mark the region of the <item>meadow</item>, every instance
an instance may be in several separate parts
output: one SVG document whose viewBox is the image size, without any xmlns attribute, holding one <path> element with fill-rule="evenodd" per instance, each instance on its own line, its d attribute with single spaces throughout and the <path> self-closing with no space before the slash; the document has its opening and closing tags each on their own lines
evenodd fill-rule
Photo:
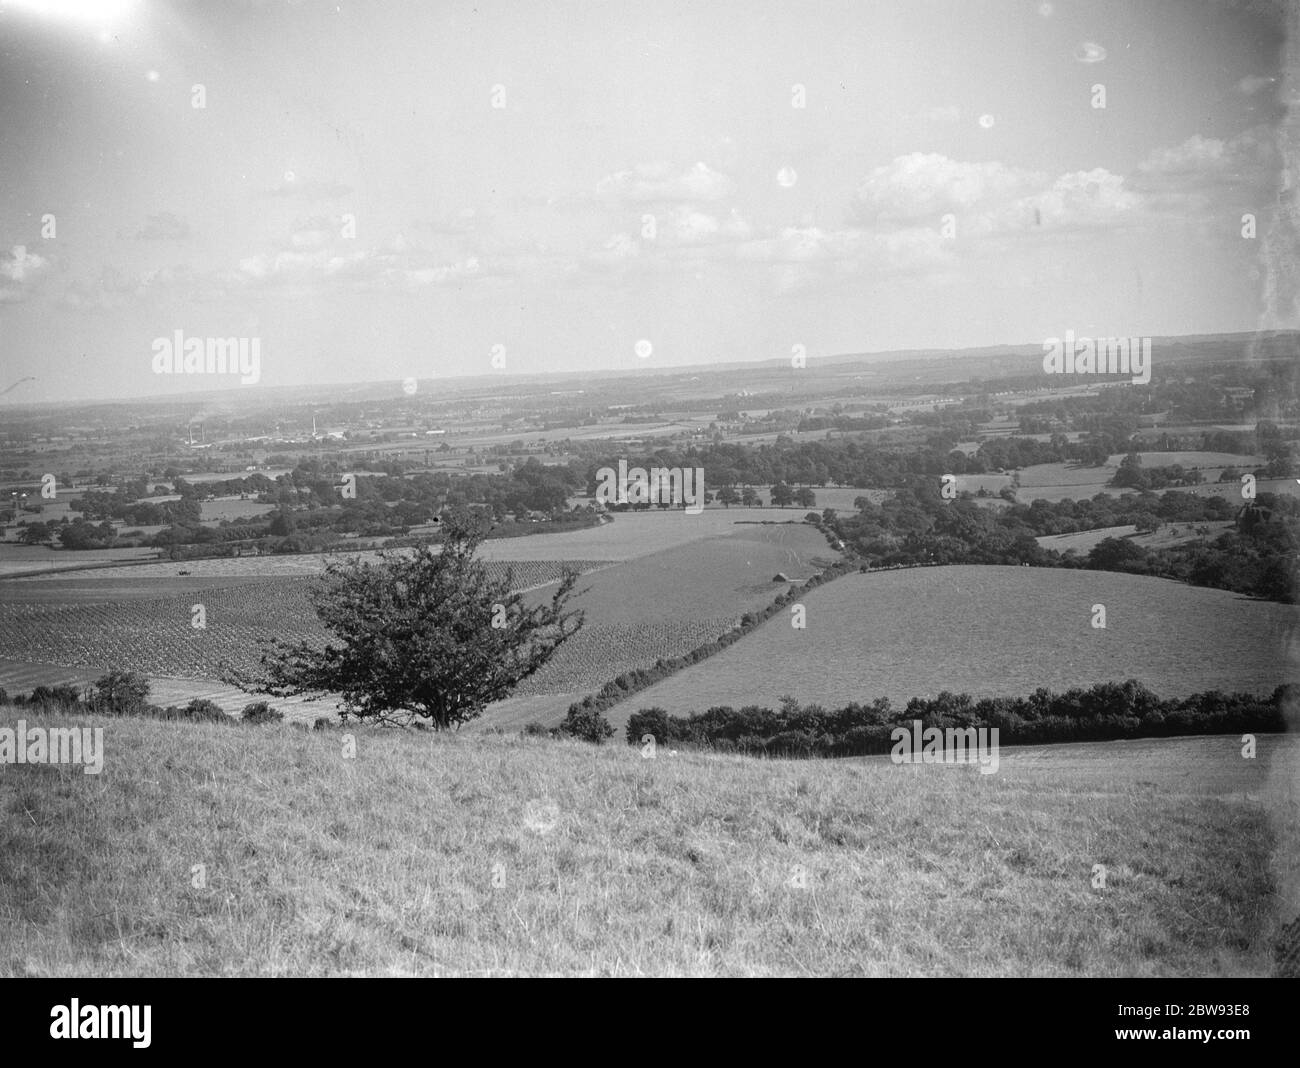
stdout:
<svg viewBox="0 0 1300 1068">
<path fill-rule="evenodd" d="M 340 732 L 87 718 L 67 721 L 105 728 L 105 767 L 98 777 L 69 766 L 10 765 L 0 779 L 0 976 L 437 975 L 1243 976 L 1272 974 L 1282 886 L 1275 850 L 1286 833 L 1276 770 L 1295 767 L 1296 740 L 1263 735 L 1257 760 L 1242 760 L 1237 739 L 1216 737 L 1003 751 L 999 773 L 867 759 L 808 763 L 661 751 L 650 761 L 636 748 L 510 736 L 357 731 L 352 757 Z M 11 725 L 18 710 L 0 707 L 0 724 Z"/>
<path fill-rule="evenodd" d="M 1067 499 L 1088 499 L 1100 493 L 1117 496 L 1132 489 L 1112 487 L 1108 484 L 1118 471 L 1123 455 L 1111 455 L 1105 465 L 1095 467 L 1065 463 L 1036 464 L 1020 470 L 1017 499 L 1024 504 L 1041 498 L 1053 503 Z M 1262 457 L 1216 452 L 1187 451 L 1183 452 L 1140 452 L 1143 467 L 1150 468 L 1178 464 L 1188 469 L 1197 468 L 1206 482 L 1181 490 L 1199 495 L 1213 494 L 1240 498 L 1241 485 L 1237 482 L 1219 484 L 1217 480 L 1224 469 L 1231 467 L 1243 472 L 1253 471 L 1265 463 Z M 1293 492 L 1296 488 L 1294 480 L 1259 480 L 1258 492 Z"/>
<path fill-rule="evenodd" d="M 1120 525 L 1066 534 L 1041 536 L 1035 539 L 1042 548 L 1064 553 L 1072 550 L 1084 556 L 1105 538 L 1124 538 L 1145 549 L 1153 550 L 1173 547 L 1200 539 L 1199 529 L 1206 528 L 1209 532 L 1208 537 L 1212 539 L 1231 530 L 1235 524 L 1229 519 L 1191 523 L 1170 523 L 1151 533 L 1137 534 L 1135 525 Z"/>
<path fill-rule="evenodd" d="M 790 612 L 780 613 L 729 649 L 639 692 L 606 714 L 620 728 L 634 710 L 660 706 L 676 716 L 714 706 L 777 705 L 783 694 L 834 708 L 883 696 L 900 706 L 913 696 L 932 697 L 945 690 L 975 696 L 1026 695 L 1041 686 L 1053 690 L 1135 677 L 1164 698 L 1213 689 L 1265 693 L 1294 677 L 1290 636 L 1300 618 L 1300 608 L 1165 580 L 1110 572 L 987 566 L 953 566 L 848 575 L 811 591 L 804 600 L 806 628 L 794 629 Z M 1105 629 L 1092 627 L 1096 604 L 1106 607 Z"/>
</svg>

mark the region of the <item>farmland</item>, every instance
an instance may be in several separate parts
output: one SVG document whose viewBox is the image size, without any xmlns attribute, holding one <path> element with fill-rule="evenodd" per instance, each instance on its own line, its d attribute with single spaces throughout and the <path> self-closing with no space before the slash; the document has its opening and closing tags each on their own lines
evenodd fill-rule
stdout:
<svg viewBox="0 0 1300 1068">
<path fill-rule="evenodd" d="M 355 759 L 341 759 L 337 736 L 278 727 L 245 728 L 86 718 L 105 729 L 105 775 L 20 765 L 5 774 L 29 818 L 0 822 L 0 975 L 808 975 L 1261 976 L 1273 973 L 1278 921 L 1270 906 L 1284 873 L 1270 866 L 1288 799 L 1280 791 L 1297 756 L 1294 737 L 1261 736 L 1258 760 L 1241 760 L 1238 739 L 1217 737 L 1006 750 L 998 774 L 866 759 L 817 764 L 686 753 L 643 760 L 636 748 L 485 735 L 414 736 L 362 729 Z M 191 864 L 206 864 L 207 887 L 191 885 Z M 1104 893 L 1091 884 L 1097 863 L 1109 872 Z"/>
<path fill-rule="evenodd" d="M 1042 548 L 1064 553 L 1072 550 L 1084 556 L 1105 538 L 1125 538 L 1145 549 L 1162 549 L 1195 541 L 1204 536 L 1198 532 L 1203 528 L 1209 533 L 1205 536 L 1213 538 L 1232 529 L 1233 522 L 1225 520 L 1168 524 L 1153 533 L 1137 534 L 1134 525 L 1121 525 L 1067 534 L 1042 536 L 1035 539 Z"/>
<path fill-rule="evenodd" d="M 1123 455 L 1112 455 L 1106 464 L 1095 467 L 1064 463 L 1036 464 L 1020 470 L 1017 498 L 1026 503 L 1039 499 L 1055 502 L 1067 499 L 1086 499 L 1101 493 L 1116 495 L 1133 491 L 1107 485 L 1119 469 Z M 1183 490 L 1200 495 L 1215 493 L 1240 497 L 1240 484 L 1235 481 L 1230 484 L 1218 484 L 1217 480 L 1224 469 L 1234 467 L 1240 471 L 1253 471 L 1262 464 L 1262 457 L 1198 451 L 1189 452 L 1144 452 L 1139 454 L 1144 468 L 1163 467 L 1178 464 L 1187 469 L 1198 469 L 1206 482 Z M 1258 487 L 1259 492 L 1287 492 L 1286 482 L 1294 489 L 1294 480 L 1261 480 Z M 1272 488 L 1276 481 L 1280 488 Z"/>
<path fill-rule="evenodd" d="M 678 715 L 716 705 L 777 704 L 784 693 L 831 707 L 886 696 L 896 703 L 946 690 L 984 696 L 1028 694 L 1040 686 L 1056 690 L 1103 681 L 1136 678 L 1164 697 L 1214 689 L 1266 693 L 1292 677 L 1292 636 L 1300 609 L 1164 580 L 1113 573 L 1006 567 L 958 566 L 848 575 L 807 594 L 805 630 L 794 629 L 786 615 L 776 616 L 738 644 L 631 697 L 608 714 L 619 725 L 638 708 L 662 707 Z M 1106 629 L 1091 627 L 1095 604 L 1106 606 Z"/>
<path fill-rule="evenodd" d="M 219 682 L 224 664 L 251 670 L 269 639 L 306 640 L 323 637 L 308 598 L 311 577 L 320 573 L 329 557 L 288 555 L 142 565 L 105 572 L 86 571 L 0 583 L 0 659 L 0 683 L 10 688 L 88 678 L 86 672 L 116 666 L 141 672 L 154 679 L 155 697 L 184 691 L 184 679 L 195 679 L 190 696 L 210 696 L 229 711 L 238 711 L 250 698 Z M 587 626 L 511 698 L 490 710 L 484 721 L 494 725 L 556 717 L 571 702 L 618 673 L 689 651 L 729 630 L 743 613 L 764 607 L 787 586 L 772 580 L 779 571 L 795 582 L 808 577 L 837 555 L 814 528 L 801 523 L 751 524 L 717 522 L 718 512 L 695 517 L 671 513 L 622 515 L 615 522 L 577 535 L 622 531 L 619 541 L 607 538 L 603 544 L 639 548 L 627 529 L 644 532 L 646 544 L 670 547 L 622 563 L 606 559 L 493 560 L 492 547 L 514 548 L 574 535 L 538 536 L 485 543 L 483 554 L 496 574 L 512 567 L 518 589 L 537 589 L 533 599 L 544 600 L 565 566 L 583 572 L 573 604 L 587 614 Z M 294 702 L 290 714 L 321 715 L 334 705 Z M 203 604 L 207 627 L 198 630 L 191 625 L 194 604 Z"/>
<path fill-rule="evenodd" d="M 225 663 L 246 669 L 255 667 L 263 642 L 276 638 L 299 640 L 322 636 L 309 600 L 309 582 L 293 578 L 220 583 L 180 579 L 180 588 L 169 581 L 124 575 L 115 579 L 51 580 L 20 580 L 8 583 L 0 601 L 0 656 L 10 659 L 73 666 L 117 666 L 151 675 L 218 679 Z M 554 581 L 566 565 L 554 560 L 488 565 L 498 576 L 513 568 L 518 588 L 528 588 Z M 206 619 L 203 629 L 192 626 L 193 606 L 202 603 Z M 606 565 L 573 560 L 568 565 L 585 570 Z"/>
</svg>

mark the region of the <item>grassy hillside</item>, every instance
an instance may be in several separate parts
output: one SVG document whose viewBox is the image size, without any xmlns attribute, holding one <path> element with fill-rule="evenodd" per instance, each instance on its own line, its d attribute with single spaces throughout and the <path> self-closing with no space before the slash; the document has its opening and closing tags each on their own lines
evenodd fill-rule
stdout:
<svg viewBox="0 0 1300 1068">
<path fill-rule="evenodd" d="M 807 593 L 804 630 L 794 629 L 789 612 L 780 613 L 731 648 L 638 693 L 607 714 L 620 727 L 634 710 L 659 706 L 676 715 L 717 705 L 776 704 L 784 693 L 831 707 L 886 696 L 900 706 L 913 696 L 933 696 L 944 690 L 982 696 L 1027 694 L 1040 686 L 1055 690 L 1135 677 L 1166 698 L 1211 689 L 1265 693 L 1292 678 L 1283 640 L 1300 618 L 1300 608 L 1160 579 L 1107 572 L 989 566 L 952 566 L 849 575 Z M 1092 605 L 1106 606 L 1106 629 L 1092 628 Z"/>
<path fill-rule="evenodd" d="M 1258 759 L 1242 760 L 1236 739 L 1212 738 L 1004 751 L 999 774 L 982 776 L 972 768 L 892 765 L 886 760 L 788 762 L 665 752 L 648 761 L 635 748 L 509 737 L 357 732 L 355 758 L 344 757 L 342 733 L 119 720 L 77 721 L 105 727 L 106 763 L 99 777 L 68 767 L 0 766 L 0 974 L 500 974 L 1197 975 L 1270 973 L 1276 921 L 1267 796 L 1269 766 L 1294 753 L 1293 737 L 1263 737 Z M 1098 864 L 1107 867 L 1105 888 L 1092 886 Z"/>
</svg>

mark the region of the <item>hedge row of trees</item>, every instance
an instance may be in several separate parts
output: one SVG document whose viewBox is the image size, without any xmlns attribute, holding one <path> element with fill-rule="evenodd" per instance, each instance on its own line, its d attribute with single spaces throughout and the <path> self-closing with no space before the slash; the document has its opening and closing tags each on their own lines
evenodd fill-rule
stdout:
<svg viewBox="0 0 1300 1068">
<path fill-rule="evenodd" d="M 913 698 L 898 710 L 885 698 L 829 710 L 817 704 L 802 705 L 788 696 L 777 710 L 758 706 L 710 708 L 705 712 L 676 716 L 659 707 L 639 710 L 630 717 L 626 729 L 627 744 L 640 746 L 649 735 L 656 743 L 757 755 L 808 757 L 838 757 L 889 753 L 894 745 L 891 732 L 919 720 L 923 728 L 998 728 L 1000 746 L 1229 733 L 1281 732 L 1286 729 L 1282 707 L 1297 696 L 1293 687 L 1280 686 L 1269 696 L 1208 691 L 1181 698 L 1162 699 L 1137 680 L 1107 683 L 1055 693 L 1042 687 L 1027 697 L 976 698 L 946 691 L 931 699 Z"/>
<path fill-rule="evenodd" d="M 81 688 L 68 684 L 52 686 L 38 685 L 28 694 L 16 694 L 12 697 L 0 686 L 0 704 L 51 714 L 69 715 L 86 714 L 117 716 L 138 716 L 195 723 L 206 722 L 230 723 L 234 720 L 211 700 L 196 697 L 183 706 L 159 706 L 148 701 L 150 686 L 147 679 L 137 673 L 114 668 L 87 687 Z M 263 700 L 247 704 L 240 716 L 242 722 L 255 725 L 283 720 L 283 714 Z"/>
<path fill-rule="evenodd" d="M 992 511 L 969 499 L 943 500 L 937 480 L 919 479 L 878 506 L 861 497 L 856 515 L 828 513 L 823 521 L 853 552 L 872 565 L 931 563 L 948 564 L 1003 564 L 1112 570 L 1170 578 L 1293 604 L 1296 598 L 1296 554 L 1300 544 L 1300 501 L 1267 493 L 1240 510 L 1221 498 L 1197 498 L 1188 494 L 1126 495 L 1117 501 L 1099 496 L 1088 502 L 1036 503 Z M 1129 523 L 1141 530 L 1154 530 L 1164 520 L 1187 522 L 1221 520 L 1237 513 L 1235 528 L 1218 537 L 1151 551 L 1126 539 L 1106 539 L 1085 555 L 1044 549 L 1036 541 L 1039 536 Z"/>
</svg>

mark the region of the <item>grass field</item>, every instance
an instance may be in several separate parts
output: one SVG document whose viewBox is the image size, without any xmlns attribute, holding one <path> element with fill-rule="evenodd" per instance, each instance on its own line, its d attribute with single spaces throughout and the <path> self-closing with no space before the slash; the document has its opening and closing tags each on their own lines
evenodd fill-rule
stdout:
<svg viewBox="0 0 1300 1068">
<path fill-rule="evenodd" d="M 1088 499 L 1100 493 L 1117 496 L 1133 490 L 1107 486 L 1117 471 L 1123 455 L 1112 455 L 1106 465 L 1094 467 L 1062 463 L 1032 465 L 1021 470 L 1017 499 L 1024 504 L 1042 498 L 1053 503 L 1067 499 Z M 1252 471 L 1264 463 L 1260 457 L 1208 452 L 1146 452 L 1140 454 L 1145 468 L 1167 466 L 1177 463 L 1187 467 L 1199 467 L 1206 482 L 1180 491 L 1201 495 L 1220 495 L 1240 500 L 1240 482 L 1219 484 L 1217 480 L 1225 467 L 1235 467 L 1241 471 Z M 1293 479 L 1259 480 L 1257 492 L 1294 493 L 1300 489 Z"/>
<path fill-rule="evenodd" d="M 573 605 L 587 612 L 587 625 L 535 676 L 525 681 L 512 697 L 491 707 L 483 723 L 498 726 L 514 726 L 534 720 L 555 722 L 569 705 L 623 671 L 651 667 L 659 660 L 682 655 L 730 630 L 745 613 L 767 607 L 789 584 L 773 581 L 778 572 L 795 582 L 807 579 L 820 569 L 813 562 L 839 557 L 813 528 L 803 525 L 756 526 L 729 538 L 711 539 L 611 567 L 581 580 Z M 543 599 L 550 591 L 538 590 L 536 598 Z"/>
<path fill-rule="evenodd" d="M 678 715 L 716 705 L 777 705 L 782 694 L 832 707 L 885 696 L 897 703 L 947 690 L 981 696 L 1024 695 L 1041 686 L 1053 690 L 1136 677 L 1165 698 L 1211 689 L 1265 693 L 1294 677 L 1290 636 L 1300 619 L 1300 607 L 1251 600 L 1225 591 L 1192 587 L 1168 580 L 1108 572 L 985 566 L 956 566 L 849 575 L 807 593 L 805 630 L 793 629 L 789 613 L 778 615 L 729 649 L 632 696 L 607 714 L 620 728 L 634 710 L 658 706 Z M 1106 606 L 1106 629 L 1091 627 L 1094 604 Z"/>
<path fill-rule="evenodd" d="M 1063 552 L 1073 550 L 1084 556 L 1105 538 L 1124 538 L 1146 549 L 1156 549 L 1167 548 L 1197 540 L 1203 537 L 1198 531 L 1202 526 L 1210 532 L 1204 536 L 1213 539 L 1231 529 L 1234 525 L 1231 520 L 1194 522 L 1166 524 L 1154 533 L 1138 535 L 1134 525 L 1121 525 L 1067 534 L 1042 536 L 1035 539 L 1042 548 Z"/>
<path fill-rule="evenodd" d="M 46 546 L 25 546 L 9 541 L 0 541 L 0 576 L 31 573 L 55 569 L 92 567 L 110 563 L 151 560 L 157 557 L 159 550 L 150 548 L 122 548 L 75 551 L 50 548 Z"/>
<path fill-rule="evenodd" d="M 1241 760 L 1236 738 L 1200 738 L 1004 751 L 998 775 L 938 766 L 896 766 L 883 759 L 812 763 L 666 752 L 646 761 L 635 748 L 525 738 L 359 731 L 351 759 L 339 733 L 90 719 L 77 721 L 104 728 L 105 766 L 98 777 L 69 766 L 8 765 L 0 776 L 0 975 L 910 975 L 1159 976 L 1270 974 L 1283 897 L 1276 849 L 1290 826 L 1275 785 L 1295 768 L 1296 738 L 1264 735 L 1256 760 Z M 1105 888 L 1093 888 L 1096 864 L 1106 868 Z"/>
<path fill-rule="evenodd" d="M 209 524 L 214 524 L 223 520 L 239 521 L 267 515 L 275 511 L 275 505 L 258 502 L 257 500 L 234 497 L 201 502 L 202 522 Z"/>
</svg>

